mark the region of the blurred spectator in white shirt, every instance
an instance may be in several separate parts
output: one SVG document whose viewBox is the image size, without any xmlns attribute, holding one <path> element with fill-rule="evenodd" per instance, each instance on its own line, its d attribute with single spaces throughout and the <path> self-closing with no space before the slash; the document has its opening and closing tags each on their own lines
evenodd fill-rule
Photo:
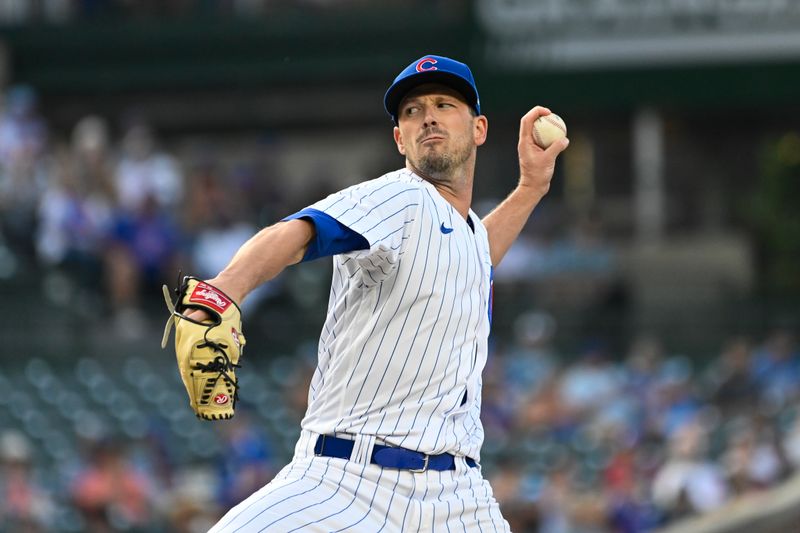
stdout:
<svg viewBox="0 0 800 533">
<path fill-rule="evenodd" d="M 5 430 L 0 436 L 0 528 L 4 531 L 27 532 L 33 533 L 48 531 L 53 525 L 54 506 L 50 496 L 34 478 L 32 467 L 33 463 L 32 451 L 27 436 L 15 430 Z"/>
<path fill-rule="evenodd" d="M 722 465 L 726 472 L 732 491 L 738 496 L 766 488 L 776 483 L 781 477 L 783 473 L 783 465 L 776 446 L 771 442 L 772 432 L 745 424 L 729 438 L 728 447 L 722 458 Z"/>
<path fill-rule="evenodd" d="M 115 183 L 119 205 L 123 210 L 135 211 L 141 208 L 149 197 L 153 198 L 159 208 L 168 208 L 176 206 L 183 196 L 183 177 L 175 158 L 164 152 L 157 150 L 154 136 L 148 125 L 140 122 L 132 124 L 122 138 L 122 156 L 115 172 Z"/>
<path fill-rule="evenodd" d="M 706 430 L 698 423 L 691 423 L 683 426 L 673 434 L 669 442 L 669 455 L 667 460 L 655 476 L 652 487 L 653 501 L 665 511 L 671 520 L 696 513 L 703 513 L 716 509 L 727 501 L 729 491 L 723 474 L 716 464 L 706 457 L 708 436 Z"/>
</svg>

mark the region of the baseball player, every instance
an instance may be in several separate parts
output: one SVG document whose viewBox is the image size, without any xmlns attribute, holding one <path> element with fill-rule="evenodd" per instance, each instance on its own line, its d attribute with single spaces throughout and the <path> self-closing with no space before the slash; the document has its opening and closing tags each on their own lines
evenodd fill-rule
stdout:
<svg viewBox="0 0 800 533">
<path fill-rule="evenodd" d="M 268 484 L 228 512 L 211 532 L 366 531 L 509 531 L 479 466 L 483 431 L 480 420 L 481 373 L 486 361 L 492 306 L 492 268 L 499 263 L 541 198 L 548 192 L 558 154 L 569 145 L 565 138 L 542 150 L 533 142 L 532 123 L 550 110 L 536 106 L 522 118 L 518 145 L 520 172 L 518 186 L 483 221 L 470 209 L 477 148 L 485 142 L 489 128 L 469 66 L 443 56 L 427 55 L 413 62 L 398 75 L 385 94 L 384 105 L 394 122 L 393 135 L 398 150 L 405 158 L 405 167 L 337 192 L 253 236 L 218 276 L 201 284 L 200 298 L 210 294 L 224 310 L 291 264 L 333 255 L 334 268 L 327 315 L 319 341 L 318 364 L 310 386 L 307 409 L 292 461 Z M 189 315 L 198 323 L 204 318 L 202 310 Z M 225 391 L 214 397 L 219 404 L 228 401 Z M 243 338 L 233 325 L 236 346 Z"/>
</svg>

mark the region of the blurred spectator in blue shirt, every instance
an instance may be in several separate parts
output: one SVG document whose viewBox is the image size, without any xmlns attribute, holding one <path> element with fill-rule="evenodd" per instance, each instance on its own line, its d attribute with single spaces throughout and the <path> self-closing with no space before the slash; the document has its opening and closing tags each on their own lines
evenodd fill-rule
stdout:
<svg viewBox="0 0 800 533">
<path fill-rule="evenodd" d="M 608 495 L 607 519 L 612 531 L 616 533 L 642 533 L 654 530 L 663 520 L 662 514 L 650 501 L 646 474 L 641 471 L 640 460 L 636 453 L 634 446 L 624 446 L 612 458 L 603 473 L 604 490 Z"/>
<path fill-rule="evenodd" d="M 711 396 L 726 418 L 751 409 L 758 399 L 758 383 L 756 377 L 751 371 L 753 349 L 749 339 L 742 337 L 735 337 L 726 341 L 719 355 L 709 366 L 706 372 L 706 378 L 711 390 Z"/>
<path fill-rule="evenodd" d="M 773 405 L 780 406 L 785 405 L 787 401 L 795 397 L 800 391 L 800 359 L 794 337 L 787 329 L 776 329 L 767 338 L 761 346 L 757 348 L 753 357 L 750 370 L 761 392 L 762 399 Z"/>
<path fill-rule="evenodd" d="M 695 385 L 692 366 L 688 358 L 681 356 L 672 356 L 665 361 L 660 370 L 658 381 L 654 386 L 657 393 L 657 404 L 648 417 L 655 430 L 664 438 L 669 438 L 686 425 L 694 423 L 704 403 L 695 395 Z"/>
<path fill-rule="evenodd" d="M 178 271 L 184 244 L 183 237 L 177 222 L 177 207 L 183 196 L 183 177 L 173 157 L 156 149 L 155 140 L 148 126 L 136 121 L 127 130 L 122 141 L 122 155 L 114 175 L 114 183 L 118 208 L 114 219 L 106 253 L 108 291 L 114 317 L 116 333 L 125 338 L 136 339 L 144 335 L 146 325 L 140 309 L 140 296 L 143 290 L 156 289 L 160 284 L 173 281 Z"/>
<path fill-rule="evenodd" d="M 103 119 L 90 115 L 78 122 L 73 131 L 71 150 L 58 158 L 57 170 L 41 199 L 38 212 L 37 252 L 44 264 L 61 267 L 88 285 L 95 285 L 102 276 L 102 259 L 104 242 L 111 225 L 114 199 L 111 178 L 112 166 L 107 126 Z"/>
<path fill-rule="evenodd" d="M 505 380 L 511 394 L 515 396 L 516 404 L 523 397 L 536 393 L 555 374 L 557 366 L 556 353 L 553 343 L 556 332 L 556 321 L 549 313 L 541 311 L 532 311 L 521 314 L 514 322 L 514 341 L 509 348 L 505 358 Z"/>
<path fill-rule="evenodd" d="M 106 253 L 111 303 L 114 311 L 116 333 L 133 340 L 144 334 L 143 317 L 139 307 L 141 293 L 146 287 L 156 292 L 157 285 L 174 280 L 179 269 L 179 255 L 183 244 L 181 233 L 171 213 L 161 210 L 153 196 L 146 198 L 136 211 L 119 211 L 114 221 Z"/>
<path fill-rule="evenodd" d="M 40 115 L 38 109 L 38 97 L 33 88 L 26 86 L 14 86 L 8 90 L 5 100 L 5 109 L 0 112 L 0 236 L 4 236 L 10 243 L 11 247 L 29 255 L 33 252 L 33 229 L 35 228 L 36 212 L 40 196 L 50 180 L 48 171 L 46 153 L 48 134 L 46 123 Z"/>
<path fill-rule="evenodd" d="M 236 417 L 222 428 L 226 451 L 220 463 L 219 503 L 222 508 L 227 508 L 237 504 L 270 481 L 276 472 L 274 465 L 274 453 L 263 432 L 259 430 L 259 425 L 254 423 L 246 410 L 237 410 Z"/>
<path fill-rule="evenodd" d="M 609 405 L 621 394 L 623 385 L 622 376 L 610 361 L 604 345 L 600 342 L 595 341 L 587 344 L 578 360 L 566 370 L 560 384 L 560 398 L 564 405 L 576 419 L 583 421 L 591 420 L 596 414 Z"/>
</svg>

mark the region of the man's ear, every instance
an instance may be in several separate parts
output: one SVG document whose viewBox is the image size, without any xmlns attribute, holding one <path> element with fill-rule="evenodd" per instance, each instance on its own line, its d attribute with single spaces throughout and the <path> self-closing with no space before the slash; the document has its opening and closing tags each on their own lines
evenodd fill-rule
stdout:
<svg viewBox="0 0 800 533">
<path fill-rule="evenodd" d="M 393 134 L 398 150 L 401 155 L 406 155 L 405 148 L 401 133 L 399 127 L 395 126 L 393 129 Z"/>
<path fill-rule="evenodd" d="M 474 130 L 473 132 L 475 145 L 479 146 L 485 143 L 488 133 L 488 120 L 485 115 L 480 115 L 474 118 Z"/>
</svg>

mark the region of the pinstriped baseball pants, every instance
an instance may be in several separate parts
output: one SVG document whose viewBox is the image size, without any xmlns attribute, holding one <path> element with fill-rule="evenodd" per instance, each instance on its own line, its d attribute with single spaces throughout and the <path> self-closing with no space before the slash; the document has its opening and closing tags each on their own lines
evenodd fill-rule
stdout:
<svg viewBox="0 0 800 533">
<path fill-rule="evenodd" d="M 288 533 L 293 531 L 312 532 L 350 531 L 355 532 L 508 532 L 509 526 L 502 516 L 489 484 L 482 476 L 478 468 L 469 468 L 463 459 L 458 459 L 456 470 L 418 473 L 381 467 L 373 464 L 326 457 L 315 457 L 302 442 L 314 440 L 305 435 L 300 442 L 294 458 L 271 482 L 232 509 L 211 529 L 209 533 L 257 532 Z"/>
</svg>

